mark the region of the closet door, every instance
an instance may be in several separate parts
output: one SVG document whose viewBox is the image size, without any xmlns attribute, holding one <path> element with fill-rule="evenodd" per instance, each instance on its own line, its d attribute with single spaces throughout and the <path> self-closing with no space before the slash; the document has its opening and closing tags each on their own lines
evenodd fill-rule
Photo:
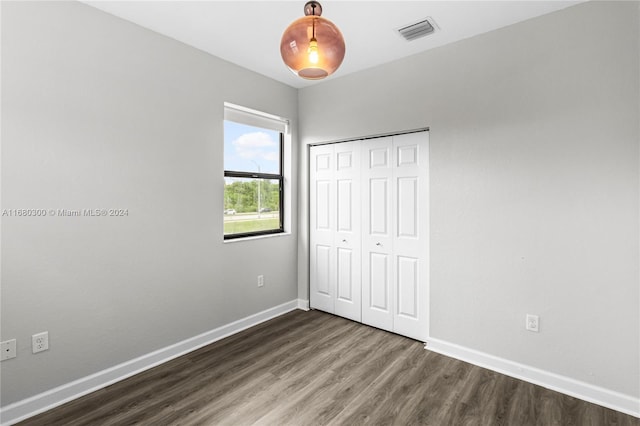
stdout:
<svg viewBox="0 0 640 426">
<path fill-rule="evenodd" d="M 334 171 L 335 165 L 333 145 L 311 146 L 310 153 L 310 307 L 331 313 L 335 312 L 336 281 L 335 276 L 336 269 L 334 240 L 336 227 L 335 191 Z"/>
<path fill-rule="evenodd" d="M 429 144 L 427 131 L 396 136 L 312 147 L 310 151 L 310 306 L 373 326 L 424 341 L 428 338 L 429 241 L 428 180 Z"/>
<path fill-rule="evenodd" d="M 362 142 L 362 251 L 362 322 L 386 330 L 393 331 L 393 310 L 395 302 L 395 292 L 393 291 L 394 271 L 393 241 L 394 231 L 393 188 L 393 175 L 394 153 L 392 149 L 392 137 L 366 140 Z"/>
<path fill-rule="evenodd" d="M 429 273 L 428 232 L 429 222 L 428 199 L 428 164 L 429 158 L 428 131 L 395 136 L 393 138 L 393 152 L 394 167 L 393 174 L 393 207 L 395 220 L 393 228 L 393 264 L 395 286 L 393 332 L 424 341 L 428 338 L 428 299 Z"/>
<path fill-rule="evenodd" d="M 359 141 L 311 147 L 310 211 L 311 215 L 310 225 L 311 229 L 310 242 L 311 247 L 310 272 L 311 277 L 310 292 L 310 307 L 335 314 L 361 322 L 361 275 L 360 192 L 360 146 Z"/>
<path fill-rule="evenodd" d="M 361 322 L 361 250 L 360 213 L 361 209 L 360 200 L 360 142 L 354 142 L 334 144 L 335 171 L 334 175 L 336 194 L 336 228 L 334 242 L 335 247 L 336 283 L 335 314 Z"/>
</svg>

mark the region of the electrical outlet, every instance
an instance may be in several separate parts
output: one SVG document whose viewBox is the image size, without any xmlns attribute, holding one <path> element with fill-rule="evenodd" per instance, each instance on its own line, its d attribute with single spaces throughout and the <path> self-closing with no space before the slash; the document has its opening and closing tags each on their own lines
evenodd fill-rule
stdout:
<svg viewBox="0 0 640 426">
<path fill-rule="evenodd" d="M 526 317 L 526 330 L 534 332 L 539 332 L 539 318 L 537 315 L 527 314 Z"/>
<path fill-rule="evenodd" d="M 48 332 L 43 332 L 36 334 L 32 335 L 32 353 L 37 353 L 48 350 L 49 348 Z"/>
<path fill-rule="evenodd" d="M 259 287 L 263 287 L 264 285 L 264 276 L 262 275 L 258 275 L 257 280 L 257 286 Z"/>
<path fill-rule="evenodd" d="M 4 342 L 0 342 L 0 348 L 1 352 L 0 357 L 0 361 L 2 361 L 16 357 L 16 339 L 12 339 Z"/>
</svg>

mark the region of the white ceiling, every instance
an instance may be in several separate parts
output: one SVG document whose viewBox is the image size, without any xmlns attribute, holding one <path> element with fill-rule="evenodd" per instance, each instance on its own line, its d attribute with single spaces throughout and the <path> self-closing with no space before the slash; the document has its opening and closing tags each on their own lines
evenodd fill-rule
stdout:
<svg viewBox="0 0 640 426">
<path fill-rule="evenodd" d="M 335 78 L 483 33 L 574 5 L 582 1 L 365 1 L 327 0 L 321 1 L 324 17 L 334 22 L 343 33 L 346 43 L 346 54 L 343 64 L 331 78 Z M 202 50 L 226 60 L 297 88 L 315 84 L 295 76 L 282 62 L 279 49 L 282 32 L 294 20 L 304 15 L 303 8 L 306 0 L 270 1 L 97 1 L 87 0 L 87 4 Z M 395 32 L 400 27 L 414 23 L 429 16 L 437 25 L 436 33 L 408 43 Z"/>
</svg>

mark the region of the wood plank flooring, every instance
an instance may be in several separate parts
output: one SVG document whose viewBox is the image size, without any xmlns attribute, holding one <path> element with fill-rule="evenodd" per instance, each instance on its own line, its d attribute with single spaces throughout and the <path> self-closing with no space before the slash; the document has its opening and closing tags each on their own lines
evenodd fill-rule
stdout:
<svg viewBox="0 0 640 426">
<path fill-rule="evenodd" d="M 422 343 L 317 311 L 294 311 L 230 337 L 20 423 L 24 425 L 277 425 L 497 425 L 619 425 L 640 426 L 639 419 L 425 350 Z"/>
</svg>

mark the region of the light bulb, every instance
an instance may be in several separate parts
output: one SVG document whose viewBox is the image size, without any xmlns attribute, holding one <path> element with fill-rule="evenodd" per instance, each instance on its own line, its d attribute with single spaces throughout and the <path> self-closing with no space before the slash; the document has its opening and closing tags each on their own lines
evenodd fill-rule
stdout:
<svg viewBox="0 0 640 426">
<path fill-rule="evenodd" d="M 314 37 L 310 40 L 310 44 L 308 50 L 308 56 L 309 62 L 313 64 L 317 64 L 318 62 L 318 46 L 317 41 Z"/>
</svg>

